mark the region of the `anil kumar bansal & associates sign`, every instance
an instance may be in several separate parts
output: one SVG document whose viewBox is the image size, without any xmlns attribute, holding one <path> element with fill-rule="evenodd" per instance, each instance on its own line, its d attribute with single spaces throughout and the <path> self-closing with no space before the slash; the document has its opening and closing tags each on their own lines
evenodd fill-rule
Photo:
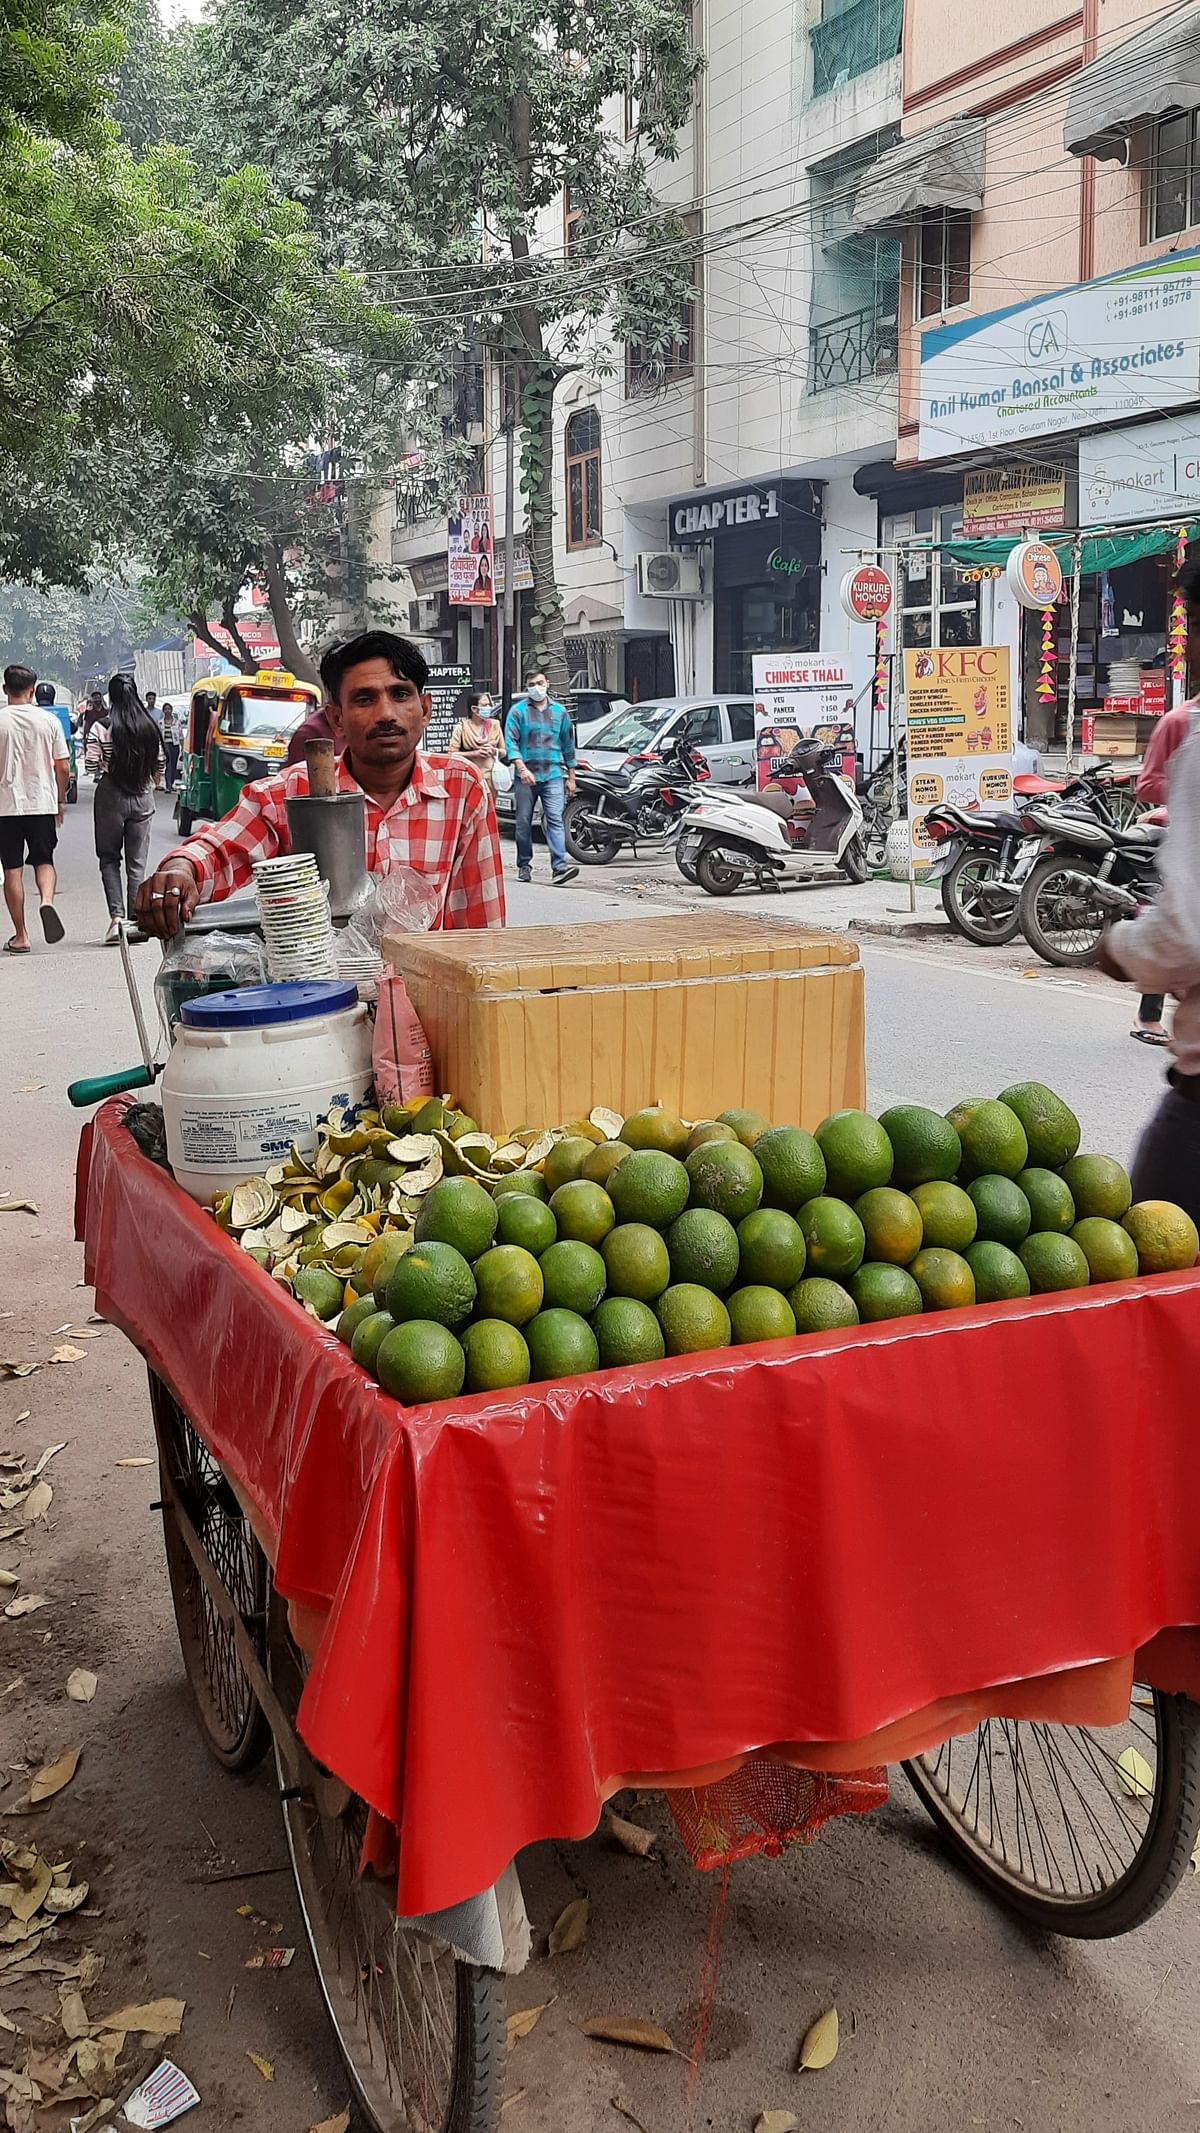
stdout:
<svg viewBox="0 0 1200 2133">
<path fill-rule="evenodd" d="M 1154 260 L 999 312 L 924 331 L 921 351 L 919 455 L 922 460 L 949 456 L 965 447 L 1005 444 L 1181 408 L 1200 398 L 1200 252 Z"/>
</svg>

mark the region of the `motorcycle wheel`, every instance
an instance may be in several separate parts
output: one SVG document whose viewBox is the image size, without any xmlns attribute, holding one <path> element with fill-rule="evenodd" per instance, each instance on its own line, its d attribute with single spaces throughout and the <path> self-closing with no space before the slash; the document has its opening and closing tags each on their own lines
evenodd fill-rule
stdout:
<svg viewBox="0 0 1200 2133">
<path fill-rule="evenodd" d="M 621 848 L 620 840 L 603 838 L 594 828 L 588 819 L 588 803 L 582 798 L 569 802 L 564 812 L 563 825 L 565 843 L 572 858 L 582 865 L 597 865 L 609 863 L 616 858 Z"/>
<path fill-rule="evenodd" d="M 1094 963 L 1107 922 L 1107 914 L 1100 904 L 1082 900 L 1080 893 L 1066 877 L 1073 875 L 1096 876 L 1096 863 L 1086 859 L 1048 855 L 1037 863 L 1023 885 L 1019 905 L 1019 922 L 1029 944 L 1042 959 L 1054 967 L 1082 967 Z"/>
<path fill-rule="evenodd" d="M 867 880 L 870 871 L 861 836 L 856 835 L 848 844 L 842 854 L 839 863 L 842 870 L 854 884 L 861 884 Z"/>
<path fill-rule="evenodd" d="M 741 885 L 745 877 L 742 870 L 731 866 L 723 856 L 722 847 L 715 841 L 708 841 L 701 849 L 695 861 L 696 879 L 701 887 L 711 896 L 725 896 L 733 894 Z"/>
<path fill-rule="evenodd" d="M 674 854 L 677 866 L 683 878 L 693 885 L 697 883 L 698 878 L 694 861 L 684 858 L 683 840 L 677 840 L 674 845 Z"/>
<path fill-rule="evenodd" d="M 1141 817 L 1147 810 L 1147 804 L 1139 801 L 1131 787 L 1115 786 L 1108 790 L 1106 797 L 1109 810 L 1117 827 L 1123 830 L 1137 826 Z"/>
<path fill-rule="evenodd" d="M 1007 944 L 1016 937 L 1021 928 L 1020 906 L 1015 902 L 1009 911 L 992 913 L 980 898 L 979 891 L 984 883 L 1003 879 L 1003 868 L 992 858 L 967 850 L 955 861 L 941 882 L 941 898 L 946 915 L 952 926 L 973 943 L 986 946 Z"/>
</svg>

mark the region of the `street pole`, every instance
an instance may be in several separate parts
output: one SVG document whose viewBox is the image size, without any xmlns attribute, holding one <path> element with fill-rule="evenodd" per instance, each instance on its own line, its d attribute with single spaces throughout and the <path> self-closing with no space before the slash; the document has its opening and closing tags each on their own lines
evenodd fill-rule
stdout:
<svg viewBox="0 0 1200 2133">
<path fill-rule="evenodd" d="M 1073 766 L 1077 686 L 1082 548 L 1082 537 L 1077 534 L 1073 544 L 1068 695 L 1066 738 L 1066 768 L 1070 776 Z"/>
<path fill-rule="evenodd" d="M 505 431 L 505 579 L 503 602 L 503 639 L 501 685 L 501 716 L 505 719 L 513 697 L 515 677 L 515 564 L 516 544 L 515 521 L 515 400 L 511 367 L 505 365 L 506 420 Z"/>
</svg>

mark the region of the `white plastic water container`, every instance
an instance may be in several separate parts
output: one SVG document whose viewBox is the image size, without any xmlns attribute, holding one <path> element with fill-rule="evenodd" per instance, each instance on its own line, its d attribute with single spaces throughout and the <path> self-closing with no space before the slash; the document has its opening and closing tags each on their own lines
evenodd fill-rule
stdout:
<svg viewBox="0 0 1200 2133">
<path fill-rule="evenodd" d="M 168 1157 L 175 1180 L 202 1204 L 286 1159 L 293 1142 L 304 1155 L 315 1151 L 317 1122 L 336 1104 L 359 1104 L 366 1099 L 372 1083 L 372 1044 L 370 1018 L 353 982 L 316 981 L 215 992 L 184 1002 L 160 1086 Z"/>
</svg>

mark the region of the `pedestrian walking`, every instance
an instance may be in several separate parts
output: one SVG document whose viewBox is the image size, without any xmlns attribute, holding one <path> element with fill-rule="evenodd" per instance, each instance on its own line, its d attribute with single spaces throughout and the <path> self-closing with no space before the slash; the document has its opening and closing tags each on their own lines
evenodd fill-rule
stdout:
<svg viewBox="0 0 1200 2133">
<path fill-rule="evenodd" d="M 448 753 L 460 753 L 478 769 L 490 785 L 493 781 L 496 761 L 505 759 L 504 728 L 496 715 L 492 697 L 488 691 L 475 691 L 469 695 L 466 714 L 456 722 L 449 739 Z"/>
<path fill-rule="evenodd" d="M 1169 1088 L 1142 1134 L 1132 1172 L 1134 1200 L 1165 1199 L 1180 1205 L 1200 1224 L 1200 721 L 1189 719 L 1166 771 L 1170 826 L 1161 854 L 1161 889 L 1157 901 L 1137 918 L 1114 926 L 1102 939 L 1099 964 L 1109 975 L 1136 982 L 1144 995 L 1173 993 L 1177 1003 L 1169 1038 L 1173 1062 L 1167 1073 Z M 1200 565 L 1187 565 L 1177 581 L 1189 609 L 1188 655 L 1193 671 L 1200 667 Z"/>
<path fill-rule="evenodd" d="M 110 919 L 104 941 L 111 946 L 119 942 L 123 915 L 134 918 L 136 893 L 144 877 L 155 810 L 154 794 L 163 762 L 163 742 L 156 721 L 151 717 L 131 680 L 117 673 L 109 682 L 109 719 L 92 727 L 87 743 L 89 763 L 98 777 L 93 810 L 95 846 Z"/>
<path fill-rule="evenodd" d="M 540 799 L 547 843 L 550 847 L 553 885 L 560 885 L 578 876 L 578 867 L 568 863 L 563 828 L 564 792 L 572 797 L 575 792 L 575 757 L 574 732 L 570 716 L 563 704 L 551 698 L 546 675 L 537 669 L 526 678 L 525 695 L 511 706 L 504 729 L 507 751 L 515 773 L 514 793 L 518 880 L 527 883 L 532 879 L 532 823 L 535 803 Z"/>
<path fill-rule="evenodd" d="M 181 750 L 182 737 L 183 713 L 177 711 L 170 701 L 163 704 L 162 734 L 165 758 L 165 787 L 170 791 L 175 789 Z"/>
<path fill-rule="evenodd" d="M 6 705 L 0 712 L 0 867 L 3 871 L 4 898 L 14 930 L 3 951 L 16 956 L 32 949 L 26 925 L 24 867 L 32 866 L 40 904 L 40 920 L 44 939 L 52 945 L 62 940 L 65 930 L 54 904 L 56 881 L 54 856 L 70 778 L 69 747 L 55 713 L 35 704 L 36 673 L 21 663 L 11 663 L 3 672 Z"/>
<path fill-rule="evenodd" d="M 1194 698 L 1165 712 L 1157 721 L 1136 784 L 1137 799 L 1158 812 L 1154 819 L 1164 819 L 1170 762 L 1190 733 L 1198 701 Z M 1129 1034 L 1136 1040 L 1152 1046 L 1167 1047 L 1170 1035 L 1162 1021 L 1165 997 L 1162 993 L 1142 994 L 1135 1023 Z"/>
<path fill-rule="evenodd" d="M 161 745 L 159 764 L 154 776 L 153 783 L 156 790 L 163 789 L 165 760 L 164 714 L 158 704 L 156 691 L 148 688 L 143 701 L 145 711 L 158 730 Z"/>
</svg>

